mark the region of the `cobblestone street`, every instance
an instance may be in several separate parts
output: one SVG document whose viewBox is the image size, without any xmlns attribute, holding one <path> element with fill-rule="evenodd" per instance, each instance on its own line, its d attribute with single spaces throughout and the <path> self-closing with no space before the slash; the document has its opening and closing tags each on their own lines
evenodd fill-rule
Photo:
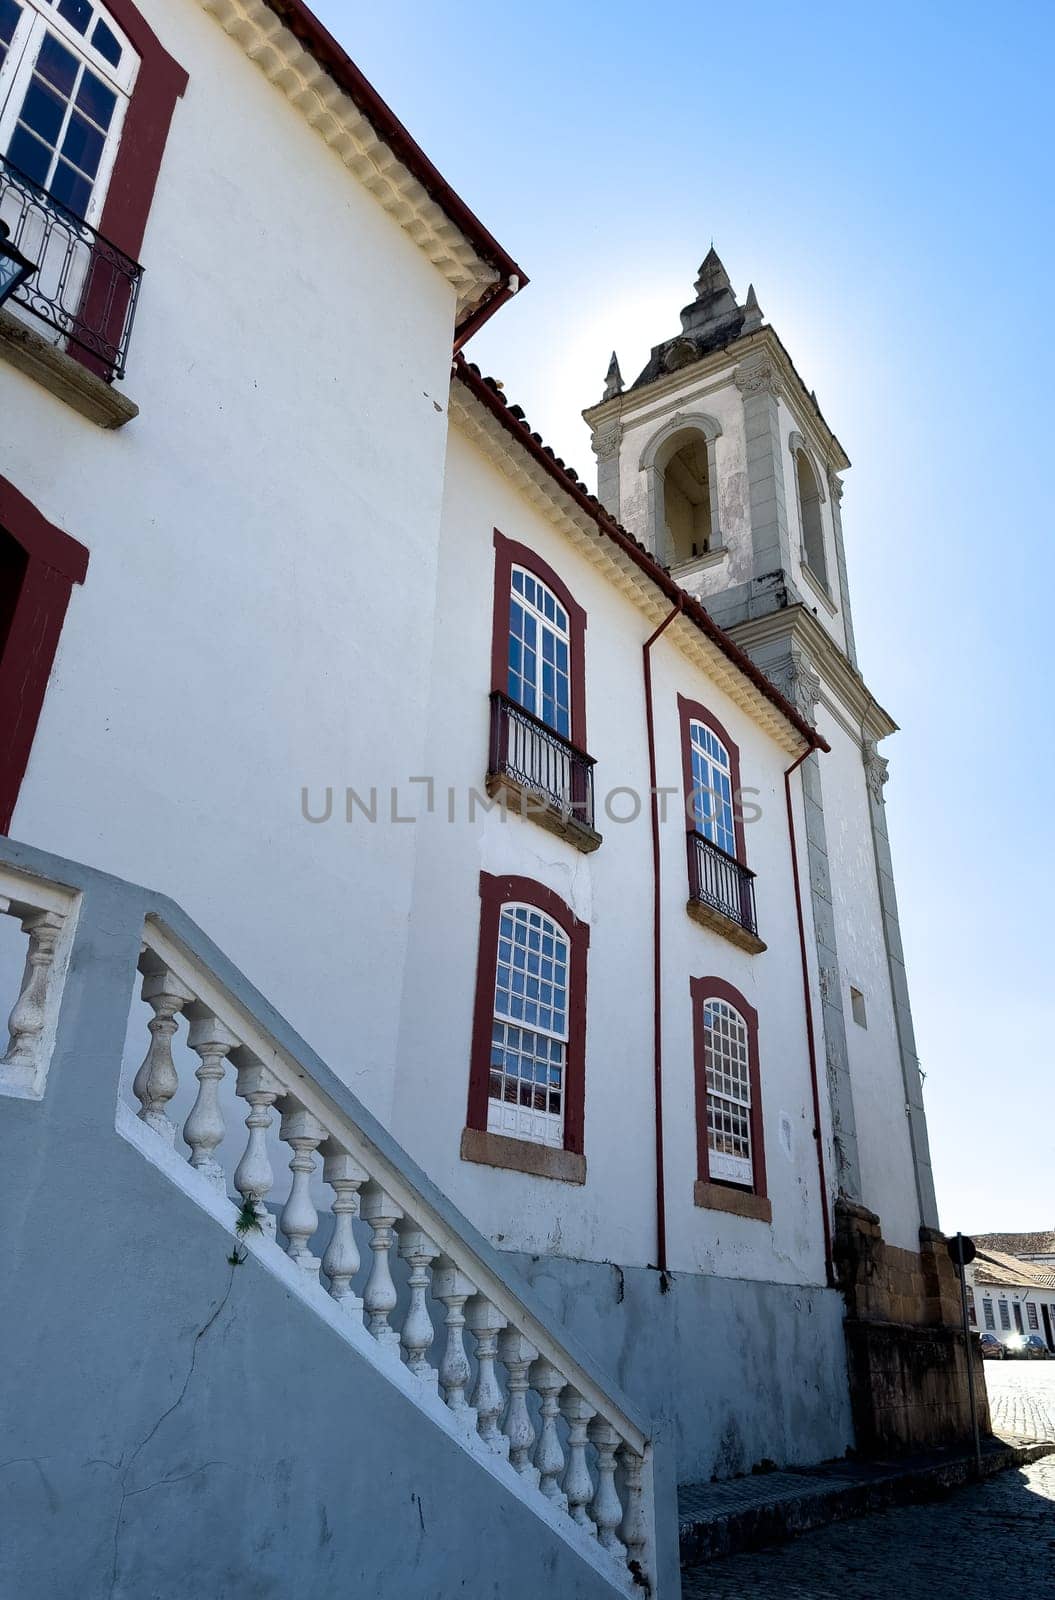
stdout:
<svg viewBox="0 0 1055 1600">
<path fill-rule="evenodd" d="M 987 1362 L 985 1368 L 993 1431 L 1002 1437 L 1024 1440 L 1055 1440 L 1055 1360 L 1045 1362 L 1006 1360 L 998 1362 Z"/>
<path fill-rule="evenodd" d="M 959 1489 L 932 1503 L 906 1507 L 832 1525 L 775 1548 L 707 1563 L 685 1578 L 682 1600 L 790 1600 L 881 1600 L 915 1594 L 930 1600 L 990 1600 L 995 1593 L 1020 1592 L 1055 1598 L 1055 1454 L 1020 1469 L 1002 1472 L 981 1484 Z M 994 1431 L 1017 1440 L 1055 1439 L 1055 1361 L 987 1363 L 986 1374 Z"/>
</svg>

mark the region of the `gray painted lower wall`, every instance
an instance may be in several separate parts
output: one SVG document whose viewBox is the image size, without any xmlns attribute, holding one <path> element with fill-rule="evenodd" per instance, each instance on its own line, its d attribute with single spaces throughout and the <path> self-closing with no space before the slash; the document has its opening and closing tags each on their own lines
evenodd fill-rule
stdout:
<svg viewBox="0 0 1055 1600">
<path fill-rule="evenodd" d="M 513 1253 L 510 1258 L 560 1324 L 604 1366 L 632 1399 L 656 1421 L 674 1449 L 679 1483 L 744 1473 L 765 1459 L 781 1465 L 812 1463 L 841 1456 L 853 1443 L 843 1325 L 844 1303 L 837 1291 L 686 1274 L 671 1275 L 664 1294 L 656 1270 Z"/>
<path fill-rule="evenodd" d="M 3 1524 L 0 1593 L 23 1600 L 328 1600 L 337 1595 L 429 1600 L 464 1594 L 531 1600 L 542 1594 L 610 1600 L 615 1591 L 250 1256 L 242 1266 L 230 1266 L 231 1236 L 116 1135 L 78 1140 L 75 1128 L 40 1105 L 6 1101 L 0 1125 L 7 1263 L 0 1343 Z"/>
</svg>

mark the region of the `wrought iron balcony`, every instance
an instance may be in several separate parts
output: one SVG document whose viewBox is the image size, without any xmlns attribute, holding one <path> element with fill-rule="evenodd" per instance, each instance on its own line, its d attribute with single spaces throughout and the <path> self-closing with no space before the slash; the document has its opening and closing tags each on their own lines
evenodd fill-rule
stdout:
<svg viewBox="0 0 1055 1600">
<path fill-rule="evenodd" d="M 593 759 L 498 690 L 491 694 L 491 720 L 488 792 L 517 795 L 526 814 L 571 839 L 583 850 L 592 850 L 602 842 L 594 827 Z"/>
<path fill-rule="evenodd" d="M 697 831 L 690 831 L 687 835 L 689 883 L 689 910 L 700 922 L 724 934 L 742 947 L 756 953 L 767 948 L 758 936 L 753 872 Z"/>
<path fill-rule="evenodd" d="M 16 291 L 10 303 L 21 307 L 59 336 L 54 342 L 68 341 L 95 358 L 91 364 L 108 381 L 123 376 L 143 268 L 2 157 L 0 156 L 0 218 L 10 228 L 10 242 L 36 265 L 36 271 Z"/>
</svg>

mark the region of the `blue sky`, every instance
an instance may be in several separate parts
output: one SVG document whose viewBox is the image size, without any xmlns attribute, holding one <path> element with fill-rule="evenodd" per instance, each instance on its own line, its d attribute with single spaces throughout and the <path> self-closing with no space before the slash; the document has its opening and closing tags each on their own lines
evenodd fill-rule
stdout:
<svg viewBox="0 0 1055 1600">
<path fill-rule="evenodd" d="M 599 397 L 609 353 L 616 346 L 628 381 L 645 362 L 650 345 L 671 335 L 712 237 L 742 298 L 749 281 L 851 458 L 843 510 L 859 654 L 867 682 L 904 730 L 887 741 L 889 818 L 943 1226 L 968 1230 L 1055 1227 L 1055 1129 L 1052 796 L 1053 599 L 1051 258 L 1054 239 L 1051 165 L 1055 8 L 1048 4 L 753 5 L 749 8 L 540 1 L 522 8 L 316 0 L 317 10 L 444 173 L 533 280 L 472 344 L 471 357 L 500 377 L 542 435 L 592 483 L 593 460 L 579 410 Z"/>
</svg>

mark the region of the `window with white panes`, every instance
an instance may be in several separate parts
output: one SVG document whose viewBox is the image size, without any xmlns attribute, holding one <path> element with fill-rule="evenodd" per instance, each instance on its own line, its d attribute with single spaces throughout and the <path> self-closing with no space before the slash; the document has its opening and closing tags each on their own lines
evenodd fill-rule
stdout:
<svg viewBox="0 0 1055 1600">
<path fill-rule="evenodd" d="M 1001 1330 L 1010 1331 L 1011 1323 L 1009 1304 L 1006 1299 L 999 1299 L 998 1304 Z"/>
<path fill-rule="evenodd" d="M 708 999 L 704 1008 L 704 1029 L 707 1099 L 707 1131 L 709 1174 L 711 1179 L 750 1186 L 754 1183 L 751 1135 L 751 1088 L 748 1026 L 742 1015 L 725 1000 Z"/>
<path fill-rule="evenodd" d="M 139 59 L 119 27 L 94 0 L 0 0 L 0 155 L 70 212 L 97 225 L 138 67 Z"/>
<path fill-rule="evenodd" d="M 689 732 L 694 823 L 696 831 L 731 856 L 736 857 L 736 841 L 734 825 L 732 771 L 729 752 L 714 731 L 698 720 L 692 720 Z"/>
<path fill-rule="evenodd" d="M 513 567 L 511 582 L 507 693 L 511 699 L 566 739 L 570 738 L 571 725 L 570 628 L 567 612 L 546 585 L 524 568 Z"/>
<path fill-rule="evenodd" d="M 984 1326 L 987 1331 L 995 1331 L 995 1319 L 993 1303 L 991 1298 L 985 1297 L 982 1302 Z"/>
<path fill-rule="evenodd" d="M 489 1082 L 488 1131 L 559 1148 L 564 1144 L 564 1107 L 568 1036 L 569 939 L 550 917 L 529 905 L 509 903 L 499 909 L 499 930 Z"/>
<path fill-rule="evenodd" d="M 1035 1303 L 1026 1301 L 1026 1312 L 1028 1328 L 1032 1331 L 1039 1331 L 1039 1319 L 1037 1307 Z"/>
</svg>

